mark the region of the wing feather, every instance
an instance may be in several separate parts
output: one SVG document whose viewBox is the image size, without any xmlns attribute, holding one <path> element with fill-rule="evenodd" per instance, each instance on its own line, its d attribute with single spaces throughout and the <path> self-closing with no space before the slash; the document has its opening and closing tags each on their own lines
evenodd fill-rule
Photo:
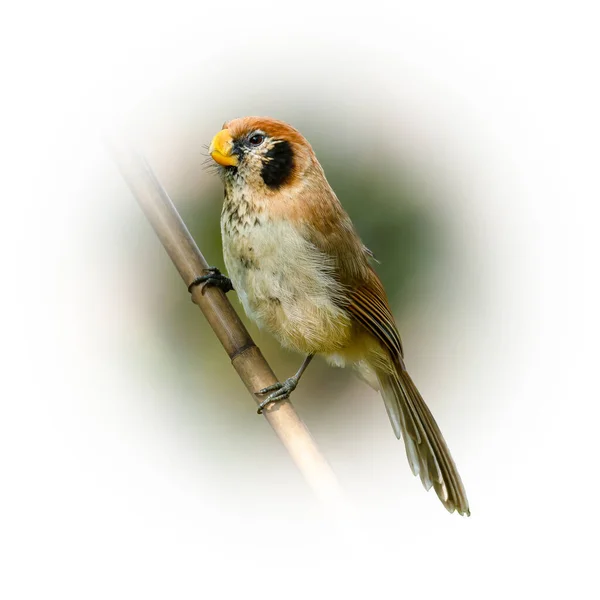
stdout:
<svg viewBox="0 0 600 600">
<path fill-rule="evenodd" d="M 347 308 L 353 317 L 357 318 L 388 350 L 393 358 L 403 359 L 404 354 L 401 339 L 396 327 L 395 322 L 387 301 L 383 287 L 375 273 L 371 270 L 372 276 L 369 281 L 358 287 L 348 290 L 350 301 Z"/>
<path fill-rule="evenodd" d="M 374 362 L 372 367 L 376 372 L 387 412 L 397 437 L 403 437 L 409 463 L 414 474 L 419 475 L 426 490 L 433 487 L 445 507 L 452 513 L 455 509 L 461 514 L 470 515 L 468 502 L 462 482 L 445 441 L 436 422 L 404 366 L 402 343 L 382 284 L 369 263 L 370 253 L 361 242 L 348 217 L 339 204 L 334 194 L 325 204 L 318 205 L 323 217 L 306 226 L 306 234 L 312 243 L 327 256 L 332 258 L 335 270 L 334 275 L 344 291 L 344 297 L 339 300 L 354 321 L 377 340 L 385 351 L 383 361 Z"/>
</svg>

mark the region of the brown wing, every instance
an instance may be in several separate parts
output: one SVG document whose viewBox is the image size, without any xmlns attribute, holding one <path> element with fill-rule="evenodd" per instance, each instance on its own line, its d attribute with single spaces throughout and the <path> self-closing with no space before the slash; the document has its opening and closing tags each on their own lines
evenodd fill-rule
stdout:
<svg viewBox="0 0 600 600">
<path fill-rule="evenodd" d="M 369 267 L 371 277 L 361 285 L 348 291 L 350 301 L 347 307 L 353 318 L 361 324 L 383 344 L 389 350 L 391 357 L 402 359 L 404 355 L 401 340 L 382 285 L 374 271 Z"/>
<path fill-rule="evenodd" d="M 369 263 L 374 255 L 361 241 L 349 217 L 330 188 L 323 192 L 321 187 L 322 193 L 314 196 L 310 195 L 304 198 L 305 205 L 311 206 L 307 212 L 312 216 L 310 222 L 302 222 L 305 237 L 335 263 L 335 276 L 342 285 L 345 291 L 344 306 L 353 318 L 375 336 L 390 353 L 393 358 L 401 360 L 403 356 L 402 344 L 381 282 Z"/>
<path fill-rule="evenodd" d="M 451 512 L 455 510 L 464 515 L 470 514 L 468 500 L 459 474 L 439 428 L 404 366 L 402 344 L 381 282 L 369 263 L 370 254 L 359 239 L 347 215 L 336 201 L 327 205 L 319 204 L 321 220 L 313 220 L 310 225 L 305 225 L 307 238 L 326 255 L 334 259 L 336 271 L 335 275 L 345 290 L 343 305 L 355 321 L 359 323 L 389 351 L 393 366 L 392 371 L 373 365 L 379 380 L 386 409 L 396 436 L 404 440 L 408 460 L 414 474 L 419 475 L 426 490 L 433 486 L 444 506 Z"/>
</svg>

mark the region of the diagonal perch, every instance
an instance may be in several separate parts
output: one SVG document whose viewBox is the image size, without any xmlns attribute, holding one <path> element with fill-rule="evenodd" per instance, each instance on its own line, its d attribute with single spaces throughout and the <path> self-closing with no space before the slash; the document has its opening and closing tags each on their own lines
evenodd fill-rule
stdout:
<svg viewBox="0 0 600 600">
<path fill-rule="evenodd" d="M 114 159 L 121 173 L 181 276 L 186 287 L 209 266 L 190 234 L 169 197 L 144 158 L 125 142 L 114 137 L 109 144 Z M 223 292 L 215 287 L 208 287 L 203 295 L 201 285 L 192 288 L 192 299 L 199 306 L 230 358 L 233 366 L 258 405 L 261 399 L 252 392 L 271 386 L 277 379 Z M 277 435 L 313 491 L 329 508 L 336 510 L 344 506 L 341 489 L 331 468 L 320 452 L 309 432 L 289 401 L 285 400 L 269 406 L 263 414 Z"/>
</svg>

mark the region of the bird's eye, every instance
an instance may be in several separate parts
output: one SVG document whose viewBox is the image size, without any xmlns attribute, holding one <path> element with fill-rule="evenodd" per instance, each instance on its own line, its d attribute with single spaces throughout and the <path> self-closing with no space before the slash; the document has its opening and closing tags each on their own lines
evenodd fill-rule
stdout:
<svg viewBox="0 0 600 600">
<path fill-rule="evenodd" d="M 258 146 L 262 144 L 265 138 L 265 136 L 261 134 L 257 133 L 252 135 L 249 139 L 249 143 L 253 146 Z"/>
</svg>

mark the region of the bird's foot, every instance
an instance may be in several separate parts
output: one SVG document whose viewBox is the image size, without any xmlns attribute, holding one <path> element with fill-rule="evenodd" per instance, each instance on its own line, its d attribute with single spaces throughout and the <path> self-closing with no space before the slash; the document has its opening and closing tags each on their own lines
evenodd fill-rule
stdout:
<svg viewBox="0 0 600 600">
<path fill-rule="evenodd" d="M 188 287 L 188 291 L 191 293 L 193 288 L 198 285 L 204 284 L 201 293 L 204 294 L 204 291 L 207 286 L 215 286 L 221 289 L 225 293 L 233 290 L 234 288 L 230 279 L 221 273 L 219 269 L 215 267 L 209 267 L 205 270 L 208 274 L 197 277 L 192 281 Z"/>
<path fill-rule="evenodd" d="M 288 399 L 290 395 L 295 389 L 297 386 L 299 377 L 289 377 L 285 382 L 278 382 L 263 389 L 256 393 L 262 395 L 271 392 L 269 396 L 259 404 L 257 411 L 258 415 L 262 413 L 264 408 L 269 404 L 273 402 L 279 402 Z"/>
</svg>

